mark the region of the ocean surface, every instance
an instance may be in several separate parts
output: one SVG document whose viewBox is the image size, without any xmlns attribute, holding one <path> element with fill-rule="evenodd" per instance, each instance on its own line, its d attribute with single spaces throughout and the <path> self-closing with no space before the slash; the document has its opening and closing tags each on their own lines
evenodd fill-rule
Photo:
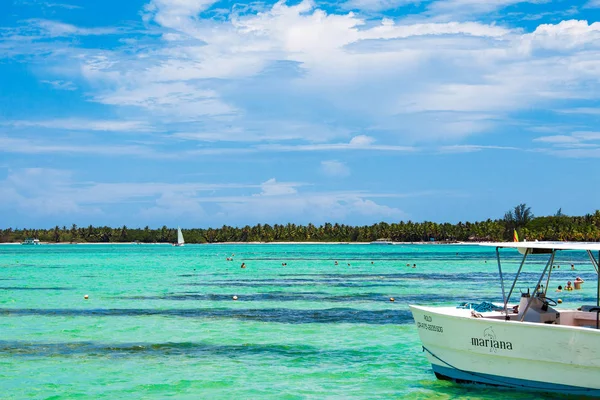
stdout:
<svg viewBox="0 0 600 400">
<path fill-rule="evenodd" d="M 457 305 L 462 302 L 502 301 L 494 249 L 471 245 L 342 245 L 246 244 L 169 246 L 165 245 L 80 245 L 0 246 L 0 399 L 69 399 L 73 398 L 120 399 L 206 398 L 217 399 L 372 399 L 376 398 L 449 399 L 549 398 L 543 395 L 472 385 L 459 385 L 435 379 L 421 346 L 408 304 Z M 548 297 L 561 297 L 564 308 L 595 303 L 595 272 L 584 254 L 565 252 L 557 256 Z M 509 276 L 517 270 L 520 259 L 515 250 L 505 250 L 503 268 Z M 580 276 L 587 281 L 579 291 L 554 293 L 554 288 Z M 547 258 L 538 257 L 525 274 L 531 289 Z M 526 291 L 527 281 L 516 287 Z M 577 270 L 569 270 L 572 262 Z"/>
</svg>

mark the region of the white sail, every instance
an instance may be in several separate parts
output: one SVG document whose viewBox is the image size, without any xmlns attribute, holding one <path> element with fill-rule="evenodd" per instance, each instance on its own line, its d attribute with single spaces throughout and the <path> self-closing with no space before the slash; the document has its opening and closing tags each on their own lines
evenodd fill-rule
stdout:
<svg viewBox="0 0 600 400">
<path fill-rule="evenodd" d="M 185 243 L 181 229 L 178 226 L 177 239 L 177 244 L 181 246 L 182 245 Z"/>
</svg>

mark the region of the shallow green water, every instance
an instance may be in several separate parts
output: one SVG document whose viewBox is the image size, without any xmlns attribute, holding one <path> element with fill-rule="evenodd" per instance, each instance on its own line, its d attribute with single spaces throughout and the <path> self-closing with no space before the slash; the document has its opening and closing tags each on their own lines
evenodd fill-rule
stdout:
<svg viewBox="0 0 600 400">
<path fill-rule="evenodd" d="M 182 248 L 160 245 L 82 245 L 0 246 L 0 379 L 3 398 L 235 398 L 335 398 L 484 399 L 507 398 L 545 398 L 537 395 L 477 386 L 462 386 L 436 380 L 423 353 L 407 304 L 457 304 L 463 301 L 497 301 L 501 298 L 494 250 L 476 246 L 394 245 L 235 245 L 187 245 Z M 553 271 L 553 287 L 580 276 L 589 281 L 594 280 L 593 267 L 579 254 L 563 253 L 556 262 L 564 267 Z M 590 283 L 581 290 L 560 294 L 566 307 L 595 302 L 595 284 Z M 504 267 L 509 274 L 518 268 L 518 256 L 507 249 Z M 525 275 L 533 286 L 535 266 Z M 578 267 L 575 273 L 566 267 L 573 262 Z M 234 254 L 234 262 L 225 260 Z M 546 260 L 540 257 L 538 267 Z"/>
</svg>

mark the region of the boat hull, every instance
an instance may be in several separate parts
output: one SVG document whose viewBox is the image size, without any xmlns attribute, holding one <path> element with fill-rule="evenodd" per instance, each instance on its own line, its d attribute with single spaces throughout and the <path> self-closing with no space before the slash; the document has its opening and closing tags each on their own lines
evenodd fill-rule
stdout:
<svg viewBox="0 0 600 400">
<path fill-rule="evenodd" d="M 471 317 L 471 310 L 410 306 L 426 354 L 437 377 L 464 383 L 469 382 L 527 390 L 600 397 L 600 331 L 587 328 L 489 319 Z"/>
</svg>

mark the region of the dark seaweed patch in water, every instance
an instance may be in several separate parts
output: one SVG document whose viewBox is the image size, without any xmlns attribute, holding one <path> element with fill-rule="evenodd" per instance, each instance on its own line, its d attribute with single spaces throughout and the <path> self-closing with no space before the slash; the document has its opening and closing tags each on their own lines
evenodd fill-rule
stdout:
<svg viewBox="0 0 600 400">
<path fill-rule="evenodd" d="M 281 308 L 261 309 L 173 309 L 167 310 L 145 309 L 6 309 L 0 309 L 0 316 L 48 316 L 71 317 L 118 317 L 141 316 L 166 316 L 190 318 L 227 318 L 276 323 L 298 324 L 313 323 L 355 323 L 381 325 L 386 324 L 405 324 L 413 321 L 409 310 L 381 310 L 371 311 L 346 308 L 340 308 L 313 310 L 301 310 Z"/>
<path fill-rule="evenodd" d="M 177 343 L 107 343 L 89 342 L 55 343 L 30 343 L 22 341 L 0 341 L 0 354 L 25 357 L 78 356 L 82 355 L 104 357 L 169 356 L 202 357 L 239 357 L 249 355 L 300 359 L 304 362 L 321 362 L 324 357 L 329 360 L 347 360 L 353 358 L 367 361 L 379 357 L 371 351 L 366 351 L 346 349 L 342 350 L 328 350 L 308 345 L 274 345 L 256 344 L 222 345 L 189 342 Z"/>
<path fill-rule="evenodd" d="M 262 280 L 213 281 L 206 284 L 228 284 L 231 282 L 242 282 L 240 283 L 255 282 L 260 284 L 270 282 L 286 284 L 287 283 L 298 282 L 298 284 L 308 283 L 319 284 L 330 284 L 335 285 L 336 283 L 343 282 L 353 286 L 369 286 L 367 285 L 381 286 L 381 284 L 372 282 L 373 280 L 377 280 L 390 283 L 395 285 L 403 281 L 422 280 L 439 281 L 462 282 L 472 282 L 476 281 L 497 283 L 499 279 L 499 275 L 497 271 L 491 272 L 447 273 L 424 273 L 416 272 L 386 273 L 363 273 L 341 274 L 297 274 L 291 276 L 318 276 L 322 277 L 321 279 L 313 278 L 287 278 L 281 281 L 275 280 L 270 281 Z M 524 272 L 520 274 L 519 281 L 538 280 L 540 273 Z M 504 277 L 506 281 L 513 280 L 515 275 L 504 273 Z M 365 284 L 361 282 L 370 282 Z"/>
<path fill-rule="evenodd" d="M 339 287 L 352 288 L 356 287 L 360 288 L 371 287 L 388 287 L 392 285 L 399 286 L 392 282 L 385 284 L 353 283 L 349 282 L 343 283 L 313 283 L 309 284 L 305 283 L 304 284 L 298 283 L 278 283 L 270 281 L 266 281 L 264 282 L 251 283 L 249 282 L 229 282 L 226 284 L 222 283 L 218 284 L 212 283 L 187 283 L 182 285 L 187 286 L 196 286 L 205 287 L 214 286 L 221 287 L 225 286 L 236 287 L 247 287 L 270 286 L 284 287 L 311 286 L 315 286 L 324 285 L 332 287 Z"/>
<path fill-rule="evenodd" d="M 398 302 L 411 303 L 409 302 L 428 304 L 435 302 L 449 302 L 456 301 L 456 296 L 450 294 L 446 295 L 436 294 L 420 294 L 402 295 L 375 293 L 366 293 L 347 295 L 334 296 L 326 293 L 297 293 L 272 292 L 268 293 L 261 293 L 240 295 L 238 301 L 274 301 L 278 302 L 295 301 L 344 302 L 342 303 L 357 302 L 389 302 L 389 298 L 394 297 Z M 216 294 L 172 293 L 158 296 L 140 296 L 122 297 L 123 299 L 140 300 L 194 301 L 232 301 L 232 295 Z"/>
<path fill-rule="evenodd" d="M 425 253 L 421 252 L 413 252 L 399 251 L 401 252 L 386 251 L 385 253 L 379 252 L 367 252 L 363 253 L 358 257 L 352 253 L 338 253 L 338 257 L 323 257 L 318 253 L 311 257 L 287 256 L 282 255 L 267 257 L 243 257 L 243 261 L 328 261 L 332 262 L 336 261 L 348 261 L 369 263 L 372 261 L 392 261 L 401 263 L 404 260 L 420 259 L 426 261 L 439 261 L 448 262 L 448 260 L 466 260 L 473 261 L 480 260 L 495 259 L 495 254 L 482 254 L 478 253 L 475 255 L 453 255 L 443 254 L 435 255 L 428 253 L 426 259 L 423 258 Z M 519 257 L 506 257 L 506 259 L 519 259 Z"/>
<path fill-rule="evenodd" d="M 64 287 L 0 287 L 0 290 L 4 290 L 23 291 L 43 291 L 62 290 L 72 290 L 72 288 Z"/>
</svg>

